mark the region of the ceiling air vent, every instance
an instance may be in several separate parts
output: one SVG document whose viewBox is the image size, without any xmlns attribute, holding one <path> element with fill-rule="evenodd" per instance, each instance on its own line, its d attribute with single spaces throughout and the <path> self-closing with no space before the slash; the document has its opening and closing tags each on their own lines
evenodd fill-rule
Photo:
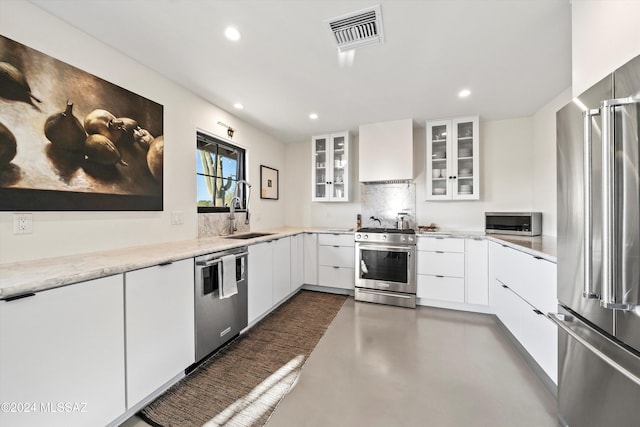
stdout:
<svg viewBox="0 0 640 427">
<path fill-rule="evenodd" d="M 327 20 L 330 28 L 334 36 L 339 51 L 342 52 L 366 45 L 380 43 L 384 41 L 382 27 L 382 21 L 381 17 L 380 6 L 378 5 L 372 7 L 331 19 Z"/>
</svg>

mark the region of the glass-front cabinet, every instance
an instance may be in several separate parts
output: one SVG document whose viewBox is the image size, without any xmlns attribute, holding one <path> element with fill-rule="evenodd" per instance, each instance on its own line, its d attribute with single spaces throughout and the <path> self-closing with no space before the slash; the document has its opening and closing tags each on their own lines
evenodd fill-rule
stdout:
<svg viewBox="0 0 640 427">
<path fill-rule="evenodd" d="M 480 172 L 479 163 L 479 120 L 477 116 L 431 121 L 426 122 L 426 200 L 470 200 L 479 199 L 480 194 L 479 181 Z"/>
<path fill-rule="evenodd" d="M 316 136 L 312 137 L 312 201 L 348 201 L 349 197 L 350 173 L 349 175 L 350 163 L 350 144 L 348 132 L 338 132 L 338 133 Z"/>
</svg>

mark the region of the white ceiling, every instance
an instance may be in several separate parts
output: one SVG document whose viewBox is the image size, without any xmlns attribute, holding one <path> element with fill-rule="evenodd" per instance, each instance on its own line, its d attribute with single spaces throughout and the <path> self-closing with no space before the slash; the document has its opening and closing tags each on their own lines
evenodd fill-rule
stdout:
<svg viewBox="0 0 640 427">
<path fill-rule="evenodd" d="M 311 135 L 329 131 L 348 130 L 357 131 L 359 124 L 410 118 L 419 126 L 427 119 L 476 114 L 487 120 L 530 116 L 571 84 L 571 14 L 569 0 L 371 0 L 367 1 L 333 0 L 33 0 L 36 5 L 162 74 L 184 87 L 284 142 L 291 143 L 309 142 Z M 385 43 L 357 49 L 351 66 L 340 66 L 337 49 L 324 20 L 371 6 L 381 4 Z M 222 33 L 228 25 L 237 26 L 243 38 L 233 44 Z M 456 94 L 463 88 L 471 89 L 472 96 L 460 100 Z M 232 105 L 238 101 L 245 105 L 244 111 L 235 110 Z M 320 118 L 312 122 L 307 116 L 315 111 Z"/>
</svg>

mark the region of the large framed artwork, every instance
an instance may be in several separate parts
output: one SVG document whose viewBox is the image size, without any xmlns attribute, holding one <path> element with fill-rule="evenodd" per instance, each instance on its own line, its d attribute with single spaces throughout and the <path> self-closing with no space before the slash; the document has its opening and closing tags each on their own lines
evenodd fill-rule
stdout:
<svg viewBox="0 0 640 427">
<path fill-rule="evenodd" d="M 163 207 L 163 171 L 164 159 L 163 106 L 155 102 L 10 39 L 0 36 L 0 211 L 161 211 Z"/>
<path fill-rule="evenodd" d="M 260 165 L 260 179 L 261 199 L 270 199 L 277 200 L 279 197 L 279 172 L 278 170 L 264 165 Z"/>
</svg>

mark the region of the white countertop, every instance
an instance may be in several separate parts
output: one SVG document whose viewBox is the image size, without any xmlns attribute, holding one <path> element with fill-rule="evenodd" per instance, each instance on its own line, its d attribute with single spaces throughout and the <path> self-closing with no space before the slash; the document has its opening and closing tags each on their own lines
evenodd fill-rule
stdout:
<svg viewBox="0 0 640 427">
<path fill-rule="evenodd" d="M 444 231 L 442 232 L 432 232 L 418 233 L 417 236 L 428 237 L 441 237 L 464 238 L 483 238 L 512 248 L 547 260 L 556 263 L 557 261 L 557 254 L 556 237 L 552 236 L 540 236 L 532 237 L 511 235 L 485 234 L 484 232 L 470 231 L 452 231 L 448 232 Z"/>
<path fill-rule="evenodd" d="M 258 231 L 272 234 L 265 236 L 244 240 L 221 236 L 123 248 L 96 252 L 11 263 L 0 264 L 0 298 L 4 298 L 54 288 L 169 262 L 176 261 L 201 255 L 307 232 L 322 233 L 354 233 L 353 229 L 323 228 L 284 227 Z M 435 237 L 484 238 L 556 262 L 555 237 L 536 237 L 532 238 L 505 236 L 490 236 L 475 232 L 448 232 L 440 233 L 417 234 L 420 236 Z"/>
</svg>

